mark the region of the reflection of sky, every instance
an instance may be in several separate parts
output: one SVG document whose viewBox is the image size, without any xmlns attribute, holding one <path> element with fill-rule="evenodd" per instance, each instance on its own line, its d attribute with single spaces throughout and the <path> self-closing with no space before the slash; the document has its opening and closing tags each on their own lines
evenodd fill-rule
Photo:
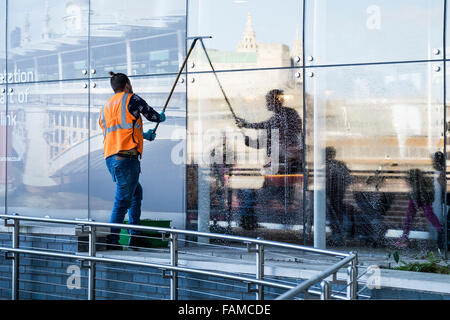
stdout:
<svg viewBox="0 0 450 320">
<path fill-rule="evenodd" d="M 43 31 L 45 11 L 46 7 L 43 5 L 44 1 L 20 1 L 10 1 L 8 5 L 8 29 L 10 33 L 16 26 L 22 30 L 22 38 L 24 37 L 27 21 L 29 24 L 30 39 L 34 41 L 40 38 Z M 64 31 L 64 21 L 63 19 L 65 15 L 65 1 L 49 1 L 48 12 L 50 18 L 49 22 L 49 28 L 51 32 L 62 34 Z"/>
<path fill-rule="evenodd" d="M 328 51 L 328 59 L 332 61 L 346 59 L 350 62 L 355 59 L 367 61 L 379 60 L 379 57 L 394 57 L 400 60 L 416 57 L 421 53 L 421 59 L 427 59 L 428 42 L 432 49 L 437 48 L 442 48 L 443 1 L 431 0 L 404 0 L 400 1 L 384 0 L 344 0 L 340 1 L 317 1 L 317 21 L 314 21 L 314 7 L 312 3 L 307 9 L 308 17 L 307 24 L 317 23 L 318 34 L 316 34 L 317 48 L 323 52 Z M 314 34 L 311 26 L 308 38 L 312 39 Z"/>
<path fill-rule="evenodd" d="M 6 21 L 5 16 L 6 1 L 4 0 L 0 0 L 0 24 L 1 22 L 0 29 L 0 44 L 4 44 L 5 38 L 5 34 L 4 30 L 5 24 L 4 22 Z M 4 48 L 2 48 L 1 47 L 0 52 L 3 51 Z"/>
<path fill-rule="evenodd" d="M 345 54 L 350 61 L 352 56 L 357 56 L 364 60 L 365 54 L 408 58 L 423 52 L 426 60 L 427 45 L 441 47 L 442 37 L 443 1 L 433 0 L 365 0 L 315 1 L 309 0 L 307 4 L 307 22 L 306 29 L 310 39 L 314 34 L 314 8 L 316 1 L 321 32 L 317 37 L 324 49 L 330 51 L 330 57 L 337 52 L 342 59 Z M 302 29 L 302 1 L 296 0 L 275 1 L 271 0 L 191 0 L 189 4 L 189 35 L 212 35 L 214 39 L 208 40 L 210 48 L 222 50 L 235 50 L 245 28 L 248 13 L 251 13 L 257 41 L 264 43 L 282 43 L 291 46 L 295 38 L 297 26 L 301 35 Z M 381 20 L 376 21 L 377 14 Z M 392 53 L 388 52 L 390 47 Z"/>
<path fill-rule="evenodd" d="M 214 37 L 208 41 L 207 45 L 211 48 L 222 50 L 233 51 L 235 50 L 247 23 L 247 16 L 249 12 L 252 17 L 252 22 L 257 41 L 264 43 L 280 43 L 288 45 L 290 48 L 295 39 L 297 27 L 299 28 L 299 34 L 301 38 L 302 16 L 302 8 L 301 1 L 297 0 L 283 0 L 279 1 L 267 0 L 195 0 L 189 2 L 189 29 L 188 33 L 190 36 L 201 35 L 210 35 Z"/>
</svg>

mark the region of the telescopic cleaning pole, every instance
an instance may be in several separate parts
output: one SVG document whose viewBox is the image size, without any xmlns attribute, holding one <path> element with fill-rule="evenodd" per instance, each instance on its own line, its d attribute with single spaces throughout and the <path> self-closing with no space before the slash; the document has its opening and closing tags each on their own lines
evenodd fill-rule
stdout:
<svg viewBox="0 0 450 320">
<path fill-rule="evenodd" d="M 195 46 L 195 45 L 199 39 L 203 45 L 203 39 L 209 39 L 213 37 L 211 36 L 197 36 L 195 37 L 187 37 L 187 39 L 193 39 L 193 41 L 184 60 L 175 80 L 168 97 L 164 105 L 162 112 L 166 112 L 165 111 L 172 96 L 179 79 L 184 68 L 187 62 L 189 57 Z M 156 133 L 156 131 L 160 123 L 158 122 L 153 130 L 153 133 Z"/>
<path fill-rule="evenodd" d="M 232 107 L 230 102 L 225 92 L 216 72 L 203 41 L 203 39 L 211 39 L 213 36 L 196 36 L 194 37 L 187 37 L 188 40 L 192 39 L 193 41 L 180 69 L 178 73 L 169 95 L 167 99 L 163 108 L 163 112 L 165 111 L 171 98 L 182 72 L 187 62 L 189 57 L 195 46 L 198 40 L 200 42 L 203 50 L 213 73 L 221 91 L 223 95 L 227 105 L 234 119 L 235 123 L 239 128 L 241 133 L 245 138 L 245 144 L 248 145 L 249 143 L 249 138 L 244 132 L 242 128 L 238 124 L 238 118 Z M 157 123 L 153 131 L 155 134 L 160 123 Z"/>
<path fill-rule="evenodd" d="M 233 117 L 237 125 L 238 123 L 237 117 L 226 94 L 223 88 L 215 70 L 213 65 L 202 39 L 199 40 L 201 40 L 200 42 L 204 51 L 209 64 L 211 68 L 219 86 L 222 93 L 226 102 Z"/>
</svg>

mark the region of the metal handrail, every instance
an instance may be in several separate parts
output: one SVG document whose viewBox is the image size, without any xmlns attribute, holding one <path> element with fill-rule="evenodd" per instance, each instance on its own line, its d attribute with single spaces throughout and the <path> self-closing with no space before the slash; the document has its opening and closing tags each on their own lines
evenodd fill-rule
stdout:
<svg viewBox="0 0 450 320">
<path fill-rule="evenodd" d="M 15 253 L 42 255 L 42 256 L 55 257 L 85 261 L 122 264 L 155 268 L 160 269 L 163 271 L 173 271 L 193 273 L 201 275 L 206 275 L 219 277 L 231 280 L 236 280 L 244 282 L 248 282 L 261 285 L 265 285 L 288 290 L 296 287 L 289 285 L 246 277 L 236 276 L 231 274 L 221 273 L 184 267 L 177 267 L 169 265 L 151 263 L 129 260 L 117 259 L 101 257 L 95 257 L 80 255 L 60 253 L 44 251 L 24 249 L 17 249 L 5 247 L 0 247 L 0 251 L 7 251 Z"/>
<path fill-rule="evenodd" d="M 178 297 L 178 272 L 185 272 L 199 275 L 203 275 L 244 282 L 248 284 L 249 292 L 255 292 L 258 300 L 264 300 L 264 286 L 287 290 L 288 291 L 277 299 L 291 298 L 297 294 L 306 291 L 312 294 L 319 294 L 322 299 L 336 298 L 341 299 L 356 299 L 355 290 L 357 257 L 357 253 L 346 253 L 272 241 L 236 236 L 167 228 L 135 225 L 76 220 L 57 219 L 0 214 L 0 219 L 5 219 L 5 226 L 12 227 L 12 247 L 0 247 L 0 251 L 11 252 L 13 265 L 12 274 L 12 299 L 18 299 L 19 263 L 19 254 L 25 254 L 72 259 L 89 262 L 88 266 L 88 300 L 95 300 L 95 270 L 97 262 L 121 264 L 156 268 L 163 271 L 162 277 L 170 279 L 170 298 L 175 301 Z M 255 278 L 246 277 L 229 273 L 209 271 L 178 266 L 178 235 L 192 235 L 211 238 L 238 241 L 247 245 L 248 251 L 256 254 L 256 271 Z M 96 257 L 96 232 L 98 227 L 106 227 L 123 228 L 144 231 L 156 231 L 162 233 L 163 237 L 169 234 L 170 252 L 170 264 L 160 264 L 111 258 Z M 264 280 L 264 246 L 271 246 L 291 249 L 337 257 L 343 259 L 311 279 L 305 281 L 299 286 L 284 284 L 272 281 Z M 29 249 L 21 249 L 19 244 L 20 220 L 58 224 L 68 224 L 83 227 L 88 227 L 89 237 L 89 249 L 87 254 L 71 254 Z M 310 289 L 311 286 L 333 274 L 335 280 L 337 271 L 347 264 L 351 264 L 348 270 L 347 279 L 348 288 L 346 297 L 332 295 L 330 287 L 327 283 L 322 283 L 322 292 Z M 250 289 L 251 284 L 256 285 L 256 289 Z M 8 224 L 8 220 L 13 220 L 14 224 Z M 171 271 L 171 275 L 166 275 L 165 271 Z M 249 246 L 255 244 L 254 249 Z"/>
<path fill-rule="evenodd" d="M 35 217 L 25 216 L 0 214 L 0 219 L 4 219 L 8 220 L 15 219 L 27 221 L 43 222 L 75 225 L 97 227 L 103 227 L 122 228 L 143 231 L 157 231 L 167 233 L 182 235 L 192 235 L 201 237 L 205 237 L 249 243 L 274 246 L 291 249 L 295 249 L 308 252 L 344 258 L 351 254 L 347 253 L 304 246 L 267 240 L 222 234 L 210 233 L 170 228 L 137 225 L 110 223 L 98 222 L 90 220 L 78 220 L 56 219 Z"/>
<path fill-rule="evenodd" d="M 355 254 L 351 254 L 339 262 L 332 266 L 331 266 L 319 274 L 308 280 L 307 280 L 296 287 L 291 289 L 285 293 L 276 298 L 276 300 L 281 300 L 290 299 L 301 293 L 303 293 L 313 285 L 323 280 L 337 272 L 341 268 L 348 264 L 353 262 L 357 257 Z"/>
</svg>

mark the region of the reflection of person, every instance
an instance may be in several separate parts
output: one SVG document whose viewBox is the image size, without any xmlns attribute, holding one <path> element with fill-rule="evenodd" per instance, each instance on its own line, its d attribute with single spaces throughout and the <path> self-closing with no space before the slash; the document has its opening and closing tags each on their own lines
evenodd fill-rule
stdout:
<svg viewBox="0 0 450 320">
<path fill-rule="evenodd" d="M 344 236 L 349 232 L 350 224 L 354 210 L 351 206 L 344 203 L 344 196 L 348 186 L 352 183 L 352 178 L 349 170 L 344 162 L 335 159 L 336 155 L 336 149 L 330 146 L 326 148 L 326 191 L 327 211 L 327 215 L 330 220 L 330 227 L 332 231 L 331 242 L 337 244 L 342 244 L 344 240 Z"/>
<path fill-rule="evenodd" d="M 424 176 L 424 173 L 419 169 L 410 169 L 407 174 L 407 182 L 411 189 L 409 196 L 410 196 L 409 202 L 403 227 L 403 234 L 395 243 L 395 247 L 407 247 L 408 244 L 409 234 L 414 218 L 419 208 L 422 208 L 425 216 L 436 230 L 438 234 L 442 232 L 442 226 L 432 209 L 432 203 L 434 200 L 434 187 L 432 178 Z"/>
<path fill-rule="evenodd" d="M 156 135 L 151 129 L 144 134 L 141 113 L 148 120 L 154 122 L 161 122 L 165 120 L 165 113 L 159 114 L 141 98 L 133 92 L 130 80 L 125 74 L 110 72 L 111 77 L 110 82 L 115 94 L 109 98 L 101 110 L 99 122 L 104 134 L 104 155 L 107 167 L 116 185 L 115 199 L 110 219 L 110 223 L 122 223 L 128 210 L 130 224 L 140 224 L 142 188 L 139 182 L 140 166 L 139 158 L 143 155 L 143 139 L 154 140 Z M 111 233 L 107 237 L 107 249 L 121 249 L 118 244 L 120 229 L 111 228 Z M 138 236 L 139 232 L 130 229 L 129 247 L 136 247 L 141 246 L 142 242 Z"/>
<path fill-rule="evenodd" d="M 434 212 L 442 225 L 442 210 L 445 203 L 445 159 L 443 152 L 437 151 L 432 155 L 432 159 L 433 167 L 435 171 L 433 179 L 434 179 L 434 199 L 432 207 Z M 441 249 L 443 246 L 444 236 L 443 232 L 439 234 L 433 234 L 434 239 L 438 239 L 438 245 Z M 448 198 L 447 201 L 448 204 Z"/>
<path fill-rule="evenodd" d="M 255 214 L 256 196 L 256 189 L 242 189 L 238 191 L 238 197 L 240 200 L 240 224 L 243 229 L 248 230 L 253 230 L 258 227 L 257 219 Z"/>
<path fill-rule="evenodd" d="M 284 91 L 279 89 L 272 89 L 266 95 L 266 108 L 273 113 L 272 117 L 263 122 L 251 123 L 239 117 L 235 118 L 239 127 L 255 129 L 265 129 L 267 133 L 267 144 L 260 144 L 267 147 L 267 155 L 270 157 L 272 164 L 282 165 L 280 173 L 292 173 L 301 171 L 302 163 L 302 153 L 303 149 L 302 140 L 302 121 L 296 110 L 284 106 L 285 101 L 284 96 Z M 254 210 L 256 190 L 240 190 L 238 194 L 241 204 L 241 226 L 249 230 L 257 227 L 257 221 Z M 282 200 L 279 198 L 286 196 L 284 189 L 276 188 L 272 194 L 278 191 L 277 200 Z M 273 158 L 277 156 L 273 150 L 272 142 L 278 143 L 279 151 L 278 159 Z M 278 130 L 279 141 L 272 141 L 272 134 Z M 257 143 L 255 148 L 260 148 Z M 289 192 L 288 197 L 293 197 Z M 248 141 L 245 143 L 250 146 Z"/>
<path fill-rule="evenodd" d="M 273 130 L 278 130 L 279 134 L 279 141 L 280 159 L 275 159 L 271 158 L 272 162 L 278 160 L 280 164 L 284 164 L 290 167 L 287 171 L 295 171 L 299 172 L 301 168 L 303 146 L 302 141 L 302 121 L 296 110 L 284 106 L 284 91 L 279 89 L 272 89 L 266 95 L 266 101 L 267 109 L 274 113 L 271 118 L 265 121 L 256 123 L 250 123 L 241 118 L 236 118 L 238 126 L 241 127 L 256 129 L 267 129 L 267 142 L 268 156 L 272 157 L 272 137 L 271 137 Z"/>
<path fill-rule="evenodd" d="M 354 199 L 360 210 L 355 216 L 356 232 L 363 238 L 365 238 L 372 242 L 373 246 L 382 245 L 385 241 L 385 235 L 388 229 L 383 220 L 385 214 L 389 209 L 392 204 L 394 196 L 388 193 L 380 191 L 380 188 L 385 184 L 385 177 L 376 172 L 374 176 L 369 177 L 366 182 L 367 186 L 375 190 L 354 192 Z"/>
</svg>

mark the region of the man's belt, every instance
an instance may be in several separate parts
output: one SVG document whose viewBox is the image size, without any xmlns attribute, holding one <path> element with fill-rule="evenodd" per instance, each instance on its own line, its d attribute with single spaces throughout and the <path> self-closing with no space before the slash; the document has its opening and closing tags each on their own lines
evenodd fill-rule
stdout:
<svg viewBox="0 0 450 320">
<path fill-rule="evenodd" d="M 129 158 L 138 158 L 139 154 L 140 153 L 136 150 L 129 150 L 125 151 L 121 151 L 118 153 L 116 154 L 119 156 Z"/>
</svg>

